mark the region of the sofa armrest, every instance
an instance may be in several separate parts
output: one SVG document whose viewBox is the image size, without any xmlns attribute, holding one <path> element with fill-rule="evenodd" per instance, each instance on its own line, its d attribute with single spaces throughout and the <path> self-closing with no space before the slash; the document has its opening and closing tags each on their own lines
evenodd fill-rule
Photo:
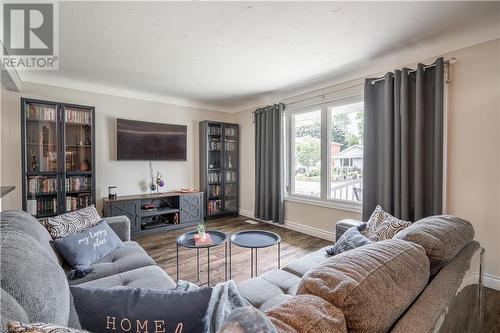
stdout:
<svg viewBox="0 0 500 333">
<path fill-rule="evenodd" d="M 124 215 L 122 216 L 107 217 L 103 219 L 108 223 L 108 224 L 111 228 L 118 236 L 122 241 L 130 241 L 130 232 L 131 224 L 129 218 Z"/>
<path fill-rule="evenodd" d="M 340 238 L 342 234 L 350 228 L 355 226 L 356 228 L 365 222 L 357 220 L 351 219 L 344 219 L 342 220 L 341 220 L 336 223 L 335 234 L 336 242 Z"/>
</svg>

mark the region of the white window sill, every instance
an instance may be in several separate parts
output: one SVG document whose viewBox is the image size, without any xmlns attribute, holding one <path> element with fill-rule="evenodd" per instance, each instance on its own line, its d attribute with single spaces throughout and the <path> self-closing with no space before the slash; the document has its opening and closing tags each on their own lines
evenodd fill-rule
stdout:
<svg viewBox="0 0 500 333">
<path fill-rule="evenodd" d="M 303 204 L 321 207 L 341 210 L 358 213 L 362 213 L 362 203 L 353 201 L 328 200 L 322 200 L 318 198 L 311 198 L 298 196 L 294 195 L 295 196 L 286 196 L 285 201 Z"/>
</svg>

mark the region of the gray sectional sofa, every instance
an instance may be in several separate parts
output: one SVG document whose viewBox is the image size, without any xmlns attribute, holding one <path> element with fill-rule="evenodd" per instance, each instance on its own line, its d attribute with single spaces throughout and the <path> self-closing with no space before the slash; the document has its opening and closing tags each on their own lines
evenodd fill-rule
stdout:
<svg viewBox="0 0 500 333">
<path fill-rule="evenodd" d="M 396 321 L 389 331 L 394 333 L 431 332 L 480 332 L 482 325 L 482 284 L 481 267 L 484 250 L 477 241 L 467 241 L 456 255 L 449 260 L 439 271 L 436 275 L 431 277 L 423 290 L 413 302 Z M 323 280 L 327 275 L 323 267 L 331 263 L 332 256 L 327 255 L 326 250 L 328 246 L 305 256 L 286 265 L 280 270 L 269 271 L 255 278 L 246 281 L 238 285 L 241 294 L 255 307 L 263 311 L 269 316 L 276 316 L 274 309 L 280 304 L 293 303 L 301 283 L 311 271 L 317 270 L 319 275 Z M 336 240 L 349 228 L 358 226 L 364 222 L 353 220 L 341 220 L 336 225 Z M 353 285 L 333 287 L 325 284 L 320 286 L 317 294 L 324 298 L 325 290 L 336 291 L 343 288 L 351 288 Z M 315 312 L 309 309 L 311 313 L 306 315 L 305 320 L 310 321 L 329 314 Z M 392 299 L 380 298 L 377 303 L 382 307 L 391 305 Z M 355 263 L 359 260 L 354 253 L 358 249 L 349 251 L 353 255 L 347 258 Z M 354 265 L 342 268 L 347 271 L 360 270 Z M 456 230 L 450 229 L 441 231 L 452 235 Z M 289 311 L 291 307 L 281 306 L 280 311 Z M 294 321 L 293 317 L 283 318 L 279 316 L 280 320 Z M 435 238 L 428 241 L 432 248 Z M 363 310 L 359 310 L 359 315 L 363 317 Z M 338 332 L 330 326 L 329 331 Z M 404 278 L 412 279 L 411 275 Z"/>
<path fill-rule="evenodd" d="M 126 217 L 105 218 L 109 225 L 123 241 L 124 245 L 92 265 L 93 272 L 83 278 L 68 281 L 66 274 L 69 268 L 65 267 L 61 258 L 51 245 L 51 237 L 45 228 L 32 216 L 22 211 L 1 212 L 0 235 L 1 277 L 1 320 L 2 326 L 11 321 L 32 322 L 43 322 L 76 328 L 80 326 L 71 302 L 70 285 L 81 284 L 98 287 L 126 287 L 170 289 L 177 285 L 136 242 L 130 241 L 130 220 Z"/>
<path fill-rule="evenodd" d="M 137 243 L 130 241 L 129 227 L 130 221 L 125 217 L 106 218 L 110 226 L 121 238 L 125 245 L 94 264 L 92 273 L 81 279 L 68 280 L 63 262 L 50 243 L 51 237 L 42 225 L 30 215 L 21 211 L 1 212 L 0 237 L 1 275 L 1 322 L 3 326 L 10 321 L 33 322 L 45 322 L 79 329 L 78 319 L 73 308 L 69 285 L 80 284 L 101 287 L 136 287 L 166 289 L 174 288 L 176 284 L 146 253 Z M 467 243 L 428 283 L 412 304 L 408 307 L 391 328 L 390 332 L 478 332 L 481 322 L 481 265 L 483 250 L 476 241 Z M 326 265 L 332 257 L 327 256 L 324 248 L 285 265 L 281 270 L 270 271 L 237 285 L 240 293 L 256 308 L 269 314 L 279 307 L 292 313 L 293 318 L 302 318 L 294 315 L 294 307 L 304 306 L 304 301 L 323 302 L 326 309 L 331 304 L 312 295 L 297 295 L 301 280 L 313 271 Z M 362 222 L 351 220 L 337 223 L 337 234 L 341 233 L 351 226 L 355 226 Z M 381 305 L 390 306 L 390 300 L 381 299 Z M 333 312 L 343 314 L 332 306 Z"/>
</svg>

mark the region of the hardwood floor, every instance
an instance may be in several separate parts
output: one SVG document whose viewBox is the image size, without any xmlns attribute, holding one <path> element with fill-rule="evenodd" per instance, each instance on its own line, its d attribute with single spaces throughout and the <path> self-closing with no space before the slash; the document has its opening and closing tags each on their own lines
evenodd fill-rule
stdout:
<svg viewBox="0 0 500 333">
<path fill-rule="evenodd" d="M 311 252 L 330 244 L 331 242 L 266 223 L 259 223 L 255 225 L 244 222 L 248 218 L 240 217 L 231 217 L 208 222 L 207 229 L 220 230 L 230 234 L 242 230 L 257 229 L 268 230 L 278 234 L 282 237 L 281 258 L 282 266 Z M 176 278 L 176 245 L 175 240 L 179 235 L 195 229 L 192 226 L 167 233 L 145 236 L 134 240 L 138 242 L 158 264 L 162 268 L 174 279 Z M 484 332 L 500 332 L 500 292 L 487 288 L 485 294 L 485 303 Z M 232 245 L 232 278 L 238 283 L 250 278 L 250 250 Z M 196 283 L 196 250 L 179 247 L 180 263 L 180 274 L 179 278 Z M 211 284 L 224 281 L 224 246 L 219 246 L 210 250 L 210 262 Z M 277 268 L 277 248 L 276 246 L 258 251 L 258 274 Z M 200 250 L 200 279 L 205 285 L 207 277 L 207 259 L 206 250 Z"/>
<path fill-rule="evenodd" d="M 210 221 L 207 224 L 207 229 L 216 229 L 230 234 L 243 230 L 261 229 L 274 232 L 281 236 L 282 240 L 281 247 L 281 262 L 282 266 L 311 252 L 330 244 L 332 242 L 266 223 L 259 223 L 255 225 L 245 222 L 246 218 L 238 216 Z M 195 228 L 189 227 L 166 233 L 146 236 L 135 239 L 157 263 L 163 269 L 175 280 L 176 276 L 176 246 L 175 239 L 180 235 Z M 232 245 L 232 279 L 238 283 L 250 278 L 250 263 L 251 255 L 250 250 Z M 178 278 L 196 283 L 196 250 L 179 247 L 179 268 L 180 274 Z M 210 249 L 210 276 L 211 284 L 224 281 L 224 245 Z M 258 274 L 277 268 L 277 246 L 258 250 Z M 207 250 L 203 249 L 200 252 L 200 279 L 203 285 L 207 280 Z"/>
</svg>

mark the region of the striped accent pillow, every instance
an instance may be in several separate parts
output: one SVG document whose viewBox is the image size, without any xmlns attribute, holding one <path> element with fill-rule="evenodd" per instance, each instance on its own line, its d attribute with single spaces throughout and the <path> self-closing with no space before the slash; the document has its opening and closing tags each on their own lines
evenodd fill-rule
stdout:
<svg viewBox="0 0 500 333">
<path fill-rule="evenodd" d="M 90 333 L 87 331 L 81 330 L 64 327 L 51 324 L 41 323 L 34 323 L 26 324 L 18 322 L 11 322 L 7 324 L 7 332 L 10 333 Z"/>
<path fill-rule="evenodd" d="M 102 220 L 95 207 L 92 204 L 91 206 L 72 212 L 52 217 L 43 222 L 44 226 L 49 232 L 52 238 L 55 239 L 74 234 L 92 227 L 97 224 Z"/>
<path fill-rule="evenodd" d="M 412 224 L 412 222 L 408 221 L 401 220 L 384 211 L 380 205 L 377 205 L 369 220 L 366 224 L 366 228 L 361 232 L 366 237 L 375 242 L 384 240 L 391 239 L 400 231 L 404 229 Z"/>
</svg>

